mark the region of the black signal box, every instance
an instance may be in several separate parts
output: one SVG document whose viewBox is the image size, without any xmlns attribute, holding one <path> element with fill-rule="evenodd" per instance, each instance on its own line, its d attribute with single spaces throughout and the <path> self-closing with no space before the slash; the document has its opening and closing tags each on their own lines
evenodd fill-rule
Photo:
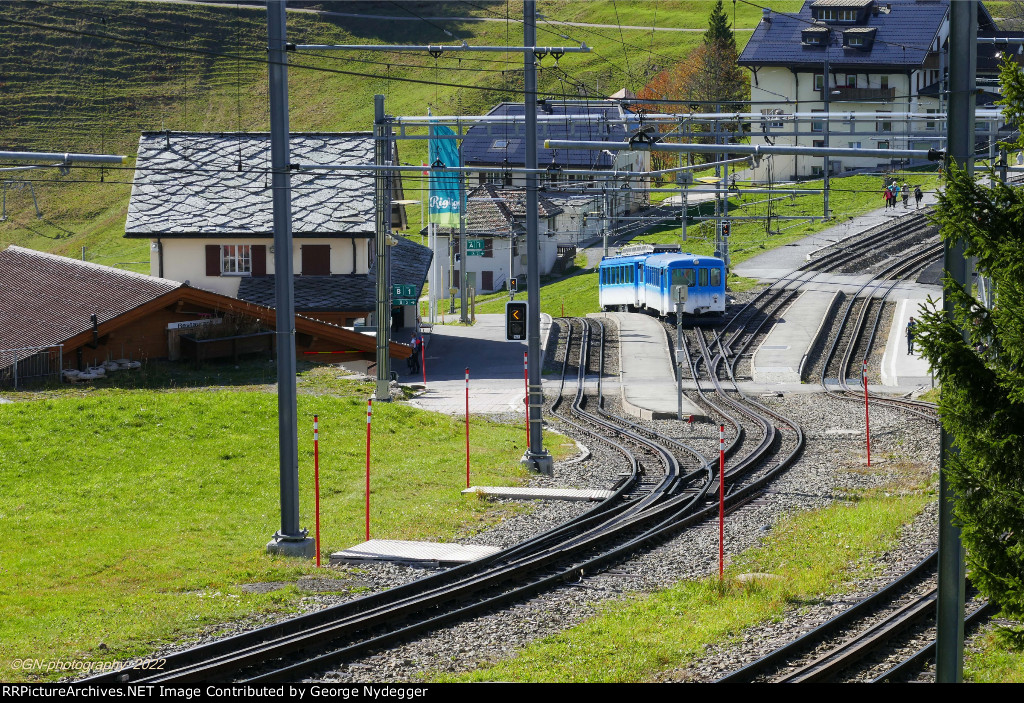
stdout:
<svg viewBox="0 0 1024 703">
<path fill-rule="evenodd" d="M 525 340 L 527 336 L 527 323 L 528 303 L 525 301 L 507 301 L 505 309 L 505 322 L 506 340 L 513 341 Z"/>
</svg>

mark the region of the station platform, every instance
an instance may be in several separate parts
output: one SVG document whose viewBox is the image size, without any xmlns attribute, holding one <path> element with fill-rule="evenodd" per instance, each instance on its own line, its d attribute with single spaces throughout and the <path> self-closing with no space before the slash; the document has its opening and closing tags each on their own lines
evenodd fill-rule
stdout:
<svg viewBox="0 0 1024 703">
<path fill-rule="evenodd" d="M 665 329 L 656 318 L 644 314 L 610 312 L 590 315 L 590 317 L 606 317 L 616 322 L 619 328 L 619 349 L 620 363 L 619 392 L 624 410 L 643 419 L 673 419 L 677 417 L 678 403 L 674 365 L 669 353 Z M 704 410 L 683 395 L 682 417 L 693 416 L 694 420 L 705 418 Z"/>
<path fill-rule="evenodd" d="M 909 353 L 906 332 L 907 325 L 911 316 L 920 319 L 919 310 L 927 301 L 923 298 L 908 298 L 898 301 L 893 317 L 893 322 L 888 334 L 885 352 L 883 356 L 881 374 L 883 384 L 887 386 L 897 386 L 903 388 L 914 386 L 925 388 L 932 388 L 933 380 L 928 362 L 920 356 L 920 348 L 916 346 L 914 354 Z M 937 295 L 938 300 L 941 306 L 941 295 Z"/>
<path fill-rule="evenodd" d="M 814 342 L 837 302 L 838 292 L 805 290 L 789 306 L 753 355 L 752 364 L 752 375 L 754 383 L 800 383 L 803 370 Z"/>
<path fill-rule="evenodd" d="M 523 353 L 527 350 L 526 342 L 505 341 L 504 314 L 484 314 L 476 316 L 476 322 L 472 327 L 458 324 L 436 325 L 425 336 L 426 387 L 408 402 L 415 407 L 450 414 L 463 414 L 465 410 L 465 368 L 470 368 L 470 413 L 475 414 L 524 413 Z M 541 347 L 545 351 L 551 326 L 551 316 L 541 315 Z M 422 385 L 422 373 L 413 375 L 402 369 L 398 379 L 403 383 Z"/>
</svg>

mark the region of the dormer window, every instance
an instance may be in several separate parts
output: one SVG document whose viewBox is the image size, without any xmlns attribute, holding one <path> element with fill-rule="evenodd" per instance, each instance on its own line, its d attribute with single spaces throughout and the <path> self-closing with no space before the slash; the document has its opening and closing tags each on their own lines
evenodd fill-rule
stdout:
<svg viewBox="0 0 1024 703">
<path fill-rule="evenodd" d="M 806 46 L 821 47 L 827 46 L 829 42 L 830 30 L 825 25 L 816 25 L 801 31 L 801 43 Z"/>
<path fill-rule="evenodd" d="M 876 27 L 853 27 L 843 30 L 843 44 L 844 48 L 856 49 L 866 51 L 870 50 L 873 44 L 876 32 Z"/>
<path fill-rule="evenodd" d="M 852 24 L 860 22 L 866 17 L 873 4 L 873 0 L 814 0 L 811 5 L 812 17 L 816 20 L 829 23 L 843 23 Z"/>
</svg>

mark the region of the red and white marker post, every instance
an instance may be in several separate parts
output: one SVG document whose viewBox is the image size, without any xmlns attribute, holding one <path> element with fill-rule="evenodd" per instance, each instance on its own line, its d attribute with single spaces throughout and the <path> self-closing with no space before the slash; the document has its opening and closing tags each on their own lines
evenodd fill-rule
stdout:
<svg viewBox="0 0 1024 703">
<path fill-rule="evenodd" d="M 314 414 L 314 466 L 315 488 L 315 504 L 316 560 L 317 568 L 321 568 L 320 515 L 319 471 L 318 460 L 318 415 Z"/>
<path fill-rule="evenodd" d="M 720 426 L 720 460 L 719 523 L 719 560 L 720 582 L 724 580 L 724 486 L 725 476 L 724 437 L 724 424 Z"/>
<path fill-rule="evenodd" d="M 465 370 L 466 387 L 465 392 L 465 418 L 466 440 L 466 487 L 470 488 L 470 453 L 469 430 L 469 369 L 468 366 Z"/>
<path fill-rule="evenodd" d="M 523 355 L 524 363 L 524 403 L 526 419 L 525 423 L 526 427 L 526 442 L 527 450 L 529 450 L 530 444 L 530 427 L 529 404 L 528 364 L 528 352 L 524 351 Z"/>
<path fill-rule="evenodd" d="M 368 399 L 367 415 L 366 454 L 365 498 L 365 540 L 369 542 L 370 536 L 370 459 L 371 437 L 372 405 L 372 398 Z"/>
<path fill-rule="evenodd" d="M 871 467 L 870 456 L 870 433 L 869 410 L 867 375 L 867 360 L 864 360 L 863 365 L 863 373 L 862 371 L 865 403 L 866 433 L 867 466 Z"/>
</svg>

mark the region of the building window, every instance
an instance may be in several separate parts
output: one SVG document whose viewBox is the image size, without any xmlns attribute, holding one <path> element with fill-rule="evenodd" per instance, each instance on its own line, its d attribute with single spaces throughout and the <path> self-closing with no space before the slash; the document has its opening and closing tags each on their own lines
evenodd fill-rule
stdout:
<svg viewBox="0 0 1024 703">
<path fill-rule="evenodd" d="M 933 119 L 925 122 L 925 130 L 936 130 L 936 123 Z M 937 109 L 927 109 L 926 113 L 930 115 L 934 115 L 938 113 Z"/>
<path fill-rule="evenodd" d="M 811 176 L 821 176 L 823 173 L 823 168 L 820 166 L 811 166 Z"/>
<path fill-rule="evenodd" d="M 822 132 L 824 128 L 824 124 L 822 120 L 812 120 L 811 125 L 811 132 Z M 812 113 L 823 113 L 825 110 L 818 110 L 814 109 L 816 110 L 812 110 Z"/>
<path fill-rule="evenodd" d="M 878 148 L 881 149 L 889 149 L 890 147 L 890 142 L 887 140 L 883 140 L 878 142 Z"/>
<path fill-rule="evenodd" d="M 818 148 L 822 148 L 825 146 L 824 141 L 825 140 L 813 140 L 812 143 L 812 147 Z"/>
<path fill-rule="evenodd" d="M 846 77 L 846 87 L 851 88 L 857 88 L 857 76 L 854 74 L 847 74 Z"/>
<path fill-rule="evenodd" d="M 881 75 L 880 78 L 880 88 L 883 90 L 887 90 L 889 87 L 889 75 Z"/>
<path fill-rule="evenodd" d="M 818 19 L 827 22 L 855 22 L 857 18 L 857 10 L 847 9 L 827 9 L 823 8 L 818 10 Z"/>
<path fill-rule="evenodd" d="M 221 245 L 221 271 L 222 275 L 251 275 L 252 271 L 252 257 L 250 245 Z"/>
<path fill-rule="evenodd" d="M 824 74 L 815 73 L 813 78 L 814 82 L 814 90 L 819 91 L 823 90 L 824 82 Z"/>
<path fill-rule="evenodd" d="M 850 35 L 847 41 L 847 45 L 851 47 L 860 47 L 864 46 L 864 37 L 859 35 Z"/>
<path fill-rule="evenodd" d="M 861 142 L 858 141 L 854 142 L 852 141 L 847 143 L 849 148 L 860 149 L 861 147 Z"/>
<path fill-rule="evenodd" d="M 892 132 L 892 122 L 888 119 L 883 118 L 876 120 L 876 131 L 881 132 Z M 880 114 L 887 113 L 889 111 L 878 111 Z"/>
<path fill-rule="evenodd" d="M 494 242 L 493 238 L 484 238 L 484 251 L 482 256 L 485 258 L 493 258 L 494 254 L 494 250 L 493 246 Z"/>
</svg>

